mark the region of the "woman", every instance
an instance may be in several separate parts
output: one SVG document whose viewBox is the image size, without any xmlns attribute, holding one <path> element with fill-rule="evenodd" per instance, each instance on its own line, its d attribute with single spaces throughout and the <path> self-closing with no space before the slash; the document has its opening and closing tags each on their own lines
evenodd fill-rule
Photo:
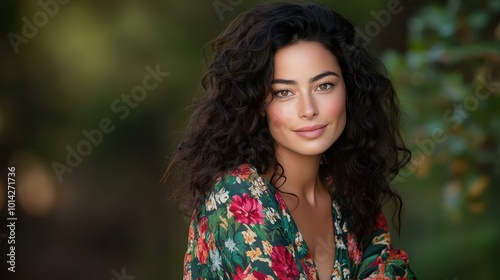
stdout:
<svg viewBox="0 0 500 280">
<path fill-rule="evenodd" d="M 279 3 L 258 6 L 240 15 L 213 42 L 214 55 L 202 80 L 204 94 L 197 100 L 185 134 L 167 170 L 167 176 L 178 176 L 181 190 L 189 189 L 184 208 L 191 217 L 187 250 L 184 261 L 184 279 L 416 279 L 409 268 L 406 252 L 392 249 L 386 221 L 381 210 L 387 200 L 395 201 L 400 213 L 401 200 L 391 185 L 391 181 L 402 167 L 408 163 L 410 155 L 401 138 L 398 126 L 400 113 L 393 87 L 381 63 L 366 51 L 351 22 L 336 12 L 315 2 L 301 4 Z"/>
</svg>

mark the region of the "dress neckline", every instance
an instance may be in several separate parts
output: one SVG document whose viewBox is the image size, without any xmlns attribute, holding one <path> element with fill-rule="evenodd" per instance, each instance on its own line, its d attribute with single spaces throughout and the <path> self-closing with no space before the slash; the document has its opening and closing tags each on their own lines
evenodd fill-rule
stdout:
<svg viewBox="0 0 500 280">
<path fill-rule="evenodd" d="M 290 211 L 278 189 L 272 185 L 269 181 L 259 174 L 257 173 L 269 189 L 276 199 L 281 199 L 282 201 L 278 201 L 279 206 L 283 205 L 283 210 L 288 217 L 290 225 L 292 228 L 292 232 L 299 235 L 302 243 L 307 250 L 307 255 L 306 255 L 310 262 L 314 271 L 316 279 L 319 279 L 317 268 L 313 255 L 310 248 L 306 242 L 295 221 Z M 337 215 L 337 211 L 339 211 L 338 206 L 336 207 L 336 202 L 331 195 L 331 205 L 330 203 L 332 214 L 332 224 L 335 247 L 335 251 L 334 262 L 333 266 L 331 270 L 331 279 L 334 279 L 335 265 L 340 262 L 340 252 L 341 248 L 345 248 L 342 238 L 341 232 L 338 232 L 340 227 L 335 225 L 337 220 L 340 225 L 339 215 Z"/>
</svg>

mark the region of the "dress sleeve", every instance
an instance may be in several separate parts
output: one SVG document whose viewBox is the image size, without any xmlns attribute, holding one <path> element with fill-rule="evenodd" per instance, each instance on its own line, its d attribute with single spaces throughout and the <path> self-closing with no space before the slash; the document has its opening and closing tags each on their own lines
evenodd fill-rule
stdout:
<svg viewBox="0 0 500 280">
<path fill-rule="evenodd" d="M 386 220 L 384 214 L 380 211 L 375 225 L 373 237 L 371 241 L 364 251 L 362 260 L 359 266 L 359 277 L 355 279 L 390 279 L 394 280 L 398 279 L 416 279 L 409 266 L 409 259 L 407 253 L 401 250 L 397 250 L 392 248 L 390 236 Z"/>
<path fill-rule="evenodd" d="M 275 200 L 273 200 L 266 185 L 258 175 L 253 174 L 251 170 L 239 169 L 231 174 L 221 178 L 207 198 L 198 215 L 193 216 L 189 231 L 188 246 L 184 261 L 184 279 L 280 279 L 281 275 L 298 276 L 298 270 L 285 237 L 282 226 L 280 226 L 280 217 Z"/>
</svg>

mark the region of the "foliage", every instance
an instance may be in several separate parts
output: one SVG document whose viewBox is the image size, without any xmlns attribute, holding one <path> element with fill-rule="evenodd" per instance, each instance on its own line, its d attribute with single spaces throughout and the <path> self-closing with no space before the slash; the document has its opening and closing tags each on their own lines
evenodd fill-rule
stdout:
<svg viewBox="0 0 500 280">
<path fill-rule="evenodd" d="M 468 279 L 478 279 L 484 277 L 493 277 L 493 272 L 486 269 L 471 271 L 470 265 L 478 262 L 477 255 L 471 254 L 454 263 L 440 259 L 456 249 L 457 244 L 438 242 L 441 236 L 454 239 L 472 251 L 482 253 L 481 259 L 494 258 L 488 254 L 493 249 L 482 251 L 473 245 L 474 240 L 483 240 L 482 246 L 498 248 L 499 242 L 493 237 L 500 231 L 495 222 L 498 211 L 495 200 L 499 196 L 498 183 L 500 176 L 500 30 L 500 1 L 484 1 L 480 3 L 463 3 L 457 0 L 449 0 L 446 5 L 428 4 L 408 20 L 408 49 L 404 52 L 389 50 L 384 52 L 383 58 L 397 85 L 406 111 L 405 128 L 409 143 L 414 154 L 411 166 L 402 172 L 396 180 L 402 185 L 418 187 L 418 191 L 402 191 L 413 194 L 419 192 L 410 203 L 422 205 L 429 195 L 441 195 L 440 205 L 428 204 L 432 211 L 420 209 L 413 213 L 414 219 L 422 219 L 421 226 L 434 227 L 432 235 L 427 236 L 428 230 L 409 226 L 423 237 L 414 234 L 410 237 L 432 245 L 427 252 L 419 252 L 423 247 L 415 250 L 414 257 L 429 259 L 425 261 L 418 260 L 417 274 L 424 279 L 437 279 L 435 274 L 431 274 L 433 262 L 442 264 L 438 268 L 442 271 L 455 271 L 453 275 L 440 272 L 442 277 L 454 277 L 459 275 Z M 408 242 L 403 245 L 417 249 Z M 476 225 L 480 227 L 477 231 L 471 231 Z M 461 266 L 462 261 L 469 266 Z M 475 224 L 480 219 L 482 224 Z M 442 223 L 449 226 L 443 228 Z"/>
</svg>

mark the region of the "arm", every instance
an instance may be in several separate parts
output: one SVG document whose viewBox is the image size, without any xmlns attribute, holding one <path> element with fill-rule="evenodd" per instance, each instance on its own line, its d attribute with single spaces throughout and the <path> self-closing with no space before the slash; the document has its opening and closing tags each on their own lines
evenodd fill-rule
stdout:
<svg viewBox="0 0 500 280">
<path fill-rule="evenodd" d="M 359 279 L 389 279 L 393 280 L 398 279 L 417 279 L 409 267 L 409 261 L 408 256 L 403 250 L 396 250 L 392 248 L 391 241 L 386 220 L 383 213 L 380 212 L 375 225 L 373 237 L 370 243 L 365 249 L 363 253 L 363 258 L 359 266 Z"/>
<path fill-rule="evenodd" d="M 263 181 L 255 173 L 249 174 L 226 175 L 217 183 L 198 213 L 197 217 L 193 217 L 190 229 L 190 236 L 184 264 L 184 279 L 244 279 L 251 275 L 256 279 L 278 279 L 283 273 L 298 274 L 298 270 L 289 249 L 281 224 L 278 206 Z"/>
</svg>

